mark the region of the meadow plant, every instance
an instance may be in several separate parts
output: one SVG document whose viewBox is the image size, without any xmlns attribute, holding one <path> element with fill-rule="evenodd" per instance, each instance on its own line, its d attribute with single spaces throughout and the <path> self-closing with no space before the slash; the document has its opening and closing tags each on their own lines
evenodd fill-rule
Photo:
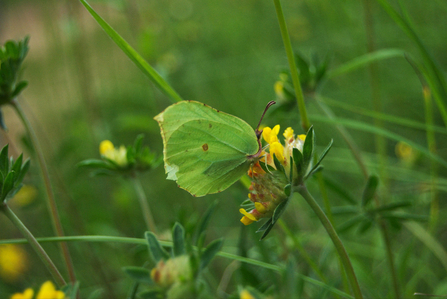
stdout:
<svg viewBox="0 0 447 299">
<path fill-rule="evenodd" d="M 12 239 L 16 229 L 2 231 L 8 239 L 0 241 L 0 295 L 13 299 L 124 298 L 162 298 L 173 299 L 206 298 L 251 299 L 286 298 L 405 298 L 417 295 L 446 294 L 447 254 L 443 238 L 445 206 L 440 196 L 446 189 L 445 170 L 447 166 L 443 151 L 447 120 L 447 82 L 440 65 L 430 53 L 401 0 L 397 11 L 387 0 L 361 1 L 367 53 L 342 64 L 350 54 L 349 45 L 359 43 L 345 37 L 324 35 L 323 41 L 340 38 L 343 55 L 336 52 L 319 56 L 320 49 L 303 52 L 300 38 L 321 25 L 308 23 L 304 14 L 310 15 L 319 5 L 329 7 L 324 1 L 303 4 L 274 0 L 268 6 L 258 1 L 215 2 L 175 1 L 147 3 L 136 1 L 114 2 L 113 13 L 99 6 L 100 14 L 84 0 L 78 7 L 70 3 L 48 4 L 69 15 L 65 25 L 50 28 L 55 35 L 62 26 L 64 41 L 58 41 L 59 47 L 74 46 L 63 55 L 74 54 L 77 76 L 63 92 L 54 85 L 51 92 L 69 98 L 75 89 L 86 99 L 83 103 L 66 105 L 73 114 L 60 127 L 66 139 L 59 148 L 37 136 L 20 103 L 29 82 L 21 79 L 30 38 L 6 42 L 0 49 L 0 127 L 7 133 L 4 107 L 12 107 L 26 130 L 24 145 L 30 151 L 31 159 L 7 152 L 21 147 L 12 141 L 0 150 L 0 211 L 26 239 Z M 94 26 L 85 26 L 83 13 L 89 13 L 110 38 L 161 93 L 147 94 L 147 82 L 127 79 L 118 58 L 107 52 L 98 35 L 92 42 L 116 73 L 107 88 L 88 79 L 100 75 L 84 52 L 89 44 L 76 43 Z M 412 51 L 377 46 L 391 42 L 374 33 L 374 20 L 389 17 L 409 38 Z M 249 22 L 234 6 L 260 16 L 256 26 L 256 55 L 244 48 L 241 61 L 219 60 L 221 54 L 250 42 Z M 102 18 L 121 11 L 132 32 L 128 33 L 141 50 L 141 54 Z M 33 168 L 26 186 L 23 182 L 30 167 L 30 159 L 38 162 L 43 180 L 49 217 L 39 211 L 39 194 Z M 288 67 L 281 66 L 269 56 L 281 56 L 276 52 L 263 53 L 264 35 L 276 43 L 281 35 Z M 334 20 L 353 22 L 360 18 L 355 5 L 338 3 Z M 50 258 L 55 250 L 42 248 L 44 242 L 58 242 L 70 283 L 58 269 L 62 260 Z M 213 21 L 240 20 L 238 29 L 222 26 L 209 30 L 208 16 Z M 389 107 L 417 111 L 419 119 L 395 116 Z M 33 265 L 32 256 L 21 243 L 29 243 L 48 273 Z M 392 73 L 380 63 L 386 59 L 399 59 L 401 75 L 390 62 Z M 195 47 L 198 40 L 214 49 L 209 58 Z M 255 130 L 251 124 L 260 106 L 267 105 Z M 393 96 L 401 86 L 399 100 L 411 101 L 414 106 L 404 109 Z M 50 221 L 54 237 L 35 238 L 31 230 L 42 236 Z M 55 201 L 58 197 L 65 200 L 62 221 Z M 208 104 L 245 116 L 248 121 L 212 108 Z M 91 180 L 82 169 L 74 174 L 74 164 L 92 169 Z M 74 242 L 76 272 L 66 242 Z M 220 29 L 232 32 L 226 42 L 219 40 Z M 276 14 L 278 30 L 272 35 L 270 19 Z M 165 182 L 159 166 L 163 162 L 167 180 L 175 181 L 180 190 L 171 182 Z M 385 90 L 395 102 L 394 106 L 383 101 Z M 211 10 L 198 17 L 198 3 Z M 290 10 L 291 20 L 286 19 L 281 1 Z M 367 76 L 349 74 L 366 68 Z M 230 15 L 213 12 L 212 4 Z M 178 40 L 179 50 L 173 49 L 170 40 Z M 371 103 L 359 102 L 370 92 Z M 412 130 L 409 138 L 397 127 Z M 50 274 L 57 287 L 49 280 L 36 288 Z M 155 15 L 165 8 L 168 18 Z M 69 228 L 71 234 L 65 237 L 62 224 Z M 351 28 L 348 35 L 364 37 Z M 51 120 L 60 116 L 48 109 Z M 57 192 L 53 193 L 52 180 L 57 182 Z M 190 60 L 198 65 L 189 71 Z M 386 15 L 375 14 L 379 6 Z M 211 205 L 207 198 L 220 198 Z M 118 139 L 129 145 L 114 145 Z M 132 197 L 136 196 L 140 205 L 133 204 Z M 155 120 L 161 131 L 161 145 Z M 142 130 L 148 137 L 144 146 Z M 349 119 L 350 112 L 361 116 Z M 155 69 L 146 60 L 154 60 Z M 242 60 L 244 71 L 238 74 Z"/>
</svg>

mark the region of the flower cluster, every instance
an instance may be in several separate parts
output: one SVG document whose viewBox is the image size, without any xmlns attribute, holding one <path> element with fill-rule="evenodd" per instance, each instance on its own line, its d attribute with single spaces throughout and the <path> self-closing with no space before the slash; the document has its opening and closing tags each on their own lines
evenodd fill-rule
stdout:
<svg viewBox="0 0 447 299">
<path fill-rule="evenodd" d="M 302 152 L 306 135 L 301 135 L 295 136 L 292 128 L 288 127 L 283 134 L 284 138 L 284 145 L 279 141 L 278 136 L 281 127 L 277 125 L 272 129 L 266 126 L 263 130 L 262 137 L 268 144 L 261 160 L 255 163 L 248 173 L 252 180 L 250 187 L 248 196 L 254 207 L 250 212 L 241 207 L 240 212 L 244 215 L 241 220 L 244 225 L 248 225 L 263 218 L 267 218 L 272 217 L 274 212 L 278 205 L 285 201 L 288 197 L 284 190 L 285 186 L 289 184 L 290 172 L 293 171 L 292 182 L 299 175 L 293 162 L 293 148 L 297 149 Z M 284 172 L 270 171 L 269 169 L 276 170 L 282 166 Z M 280 163 L 280 167 L 277 163 Z"/>
<path fill-rule="evenodd" d="M 54 285 L 51 281 L 45 281 L 47 282 L 43 283 L 35 299 L 65 299 L 66 297 L 65 293 L 56 289 Z M 10 299 L 32 299 L 34 295 L 34 290 L 30 288 L 28 288 L 22 293 L 16 293 L 11 296 Z"/>
<path fill-rule="evenodd" d="M 127 151 L 126 147 L 122 144 L 119 148 L 115 148 L 112 142 L 108 140 L 105 140 L 100 143 L 99 149 L 101 156 L 115 163 L 119 166 L 121 167 L 125 167 L 128 165 L 127 156 Z"/>
<path fill-rule="evenodd" d="M 168 261 L 161 260 L 157 263 L 156 267 L 151 270 L 151 279 L 158 285 L 163 288 L 172 288 L 185 282 L 191 281 L 193 278 L 193 272 L 190 263 L 190 259 L 188 255 L 182 255 L 166 260 Z"/>
</svg>

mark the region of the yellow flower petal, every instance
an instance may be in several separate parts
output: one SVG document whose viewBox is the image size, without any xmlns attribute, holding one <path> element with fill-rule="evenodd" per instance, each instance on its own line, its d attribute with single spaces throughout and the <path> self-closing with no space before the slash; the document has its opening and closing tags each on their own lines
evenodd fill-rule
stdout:
<svg viewBox="0 0 447 299">
<path fill-rule="evenodd" d="M 279 133 L 280 129 L 280 125 L 276 125 L 272 130 L 272 135 L 273 133 L 276 138 L 277 138 L 277 136 Z"/>
<path fill-rule="evenodd" d="M 265 213 L 267 211 L 264 205 L 259 202 L 255 202 L 254 204 L 257 211 L 261 213 Z"/>
<path fill-rule="evenodd" d="M 278 142 L 275 142 L 270 145 L 270 154 L 272 155 L 274 154 L 280 162 L 283 162 L 284 160 L 284 148 L 282 144 Z"/>
<path fill-rule="evenodd" d="M 112 142 L 108 140 L 105 140 L 100 143 L 100 145 L 99 150 L 101 155 L 103 155 L 107 152 L 111 150 L 114 150 L 114 146 Z"/>
<path fill-rule="evenodd" d="M 13 282 L 19 279 L 22 274 L 26 271 L 28 263 L 26 252 L 22 247 L 18 245 L 9 244 L 5 244 L 0 246 L 0 278 L 7 282 Z"/>
<path fill-rule="evenodd" d="M 270 127 L 265 127 L 264 129 L 263 127 L 262 135 L 264 140 L 268 143 L 269 143 L 271 131 L 272 131 Z"/>
<path fill-rule="evenodd" d="M 240 221 L 245 225 L 248 225 L 254 222 L 254 221 L 245 216 L 243 216 Z"/>
<path fill-rule="evenodd" d="M 246 290 L 242 290 L 240 293 L 240 299 L 255 299 L 255 297 L 250 293 Z"/>
<path fill-rule="evenodd" d="M 278 135 L 280 128 L 280 127 L 281 126 L 277 125 L 272 129 L 268 127 L 265 127 L 262 134 L 264 139 L 267 143 L 271 144 L 278 141 L 277 135 Z"/>
<path fill-rule="evenodd" d="M 276 82 L 275 82 L 274 86 L 274 90 L 277 96 L 281 97 L 284 96 L 284 90 L 283 92 L 284 86 L 283 82 L 279 81 L 278 81 Z"/>
<path fill-rule="evenodd" d="M 290 127 L 289 127 L 284 131 L 283 136 L 288 140 L 293 137 L 294 130 Z"/>
<path fill-rule="evenodd" d="M 298 135 L 297 138 L 303 141 L 305 141 L 306 135 L 304 134 L 300 134 L 302 135 Z"/>
<path fill-rule="evenodd" d="M 242 208 L 238 211 L 241 213 L 245 216 L 252 220 L 253 221 L 257 221 L 256 217 L 253 215 L 247 212 L 245 209 Z"/>
<path fill-rule="evenodd" d="M 10 299 L 32 299 L 34 294 L 34 292 L 31 288 L 27 288 L 23 293 L 16 293 L 11 296 Z"/>
<path fill-rule="evenodd" d="M 56 291 L 54 284 L 50 281 L 48 281 L 43 284 L 42 285 L 37 295 L 36 299 L 62 299 L 66 298 L 64 293 L 60 291 Z"/>
</svg>

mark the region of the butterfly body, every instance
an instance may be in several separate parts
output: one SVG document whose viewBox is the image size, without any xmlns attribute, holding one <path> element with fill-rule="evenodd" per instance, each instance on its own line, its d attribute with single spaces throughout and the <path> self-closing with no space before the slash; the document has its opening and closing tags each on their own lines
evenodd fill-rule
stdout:
<svg viewBox="0 0 447 299">
<path fill-rule="evenodd" d="M 172 105 L 154 118 L 160 125 L 164 146 L 164 156 L 165 170 L 169 179 L 177 181 L 178 185 L 195 196 L 201 196 L 222 191 L 227 188 L 240 178 L 247 171 L 254 160 L 254 156 L 259 150 L 258 138 L 253 128 L 244 121 L 236 117 L 217 110 L 199 102 L 189 101 L 183 101 Z"/>
</svg>

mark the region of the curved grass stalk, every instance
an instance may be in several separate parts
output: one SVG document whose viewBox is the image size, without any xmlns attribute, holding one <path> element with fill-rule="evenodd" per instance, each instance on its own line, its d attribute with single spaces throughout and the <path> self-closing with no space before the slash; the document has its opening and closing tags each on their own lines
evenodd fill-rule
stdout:
<svg viewBox="0 0 447 299">
<path fill-rule="evenodd" d="M 285 49 L 287 56 L 293 84 L 298 105 L 299 111 L 301 118 L 301 125 L 306 132 L 310 127 L 310 122 L 308 118 L 303 93 L 302 91 L 298 72 L 290 39 L 287 27 L 283 13 L 280 0 L 273 0 L 275 7 L 282 37 Z"/>
<path fill-rule="evenodd" d="M 7 205 L 5 202 L 0 205 L 0 211 L 4 213 L 22 234 L 26 239 L 49 271 L 58 285 L 61 287 L 67 285 L 64 279 L 55 265 L 51 259 L 36 239 L 23 223 Z"/>
<path fill-rule="evenodd" d="M 13 107 L 24 125 L 35 151 L 42 175 L 47 195 L 47 204 L 51 220 L 55 234 L 60 237 L 64 237 L 64 233 L 57 207 L 51 184 L 48 170 L 39 141 L 28 119 L 24 113 L 17 99 L 13 99 L 10 103 Z M 63 258 L 65 262 L 71 283 L 76 283 L 76 278 L 74 268 L 67 244 L 62 242 L 60 245 Z"/>
<path fill-rule="evenodd" d="M 156 87 L 162 91 L 173 103 L 178 102 L 183 100 L 181 96 L 165 81 L 151 65 L 145 61 L 143 57 L 124 40 L 102 17 L 98 15 L 94 9 L 84 0 L 80 0 L 82 4 L 102 28 L 106 33 L 137 67 L 154 83 Z"/>
<path fill-rule="evenodd" d="M 147 228 L 155 234 L 157 234 L 157 230 L 154 219 L 153 218 L 150 207 L 148 203 L 147 198 L 146 196 L 140 180 L 136 177 L 132 177 L 131 180 L 137 195 L 142 211 L 147 227 Z"/>
<path fill-rule="evenodd" d="M 108 242 L 142 245 L 147 245 L 147 240 L 142 238 L 117 237 L 111 236 L 66 236 L 62 237 L 36 238 L 39 243 L 50 242 Z M 283 273 L 286 267 L 271 264 L 250 258 L 238 256 L 238 255 L 222 251 L 220 251 L 215 255 L 226 258 L 249 264 L 271 270 L 279 273 Z M 297 276 L 307 282 L 331 292 L 344 298 L 352 298 L 354 297 L 325 283 L 301 274 L 297 273 Z M 25 244 L 29 241 L 25 239 L 17 239 L 13 240 L 0 240 L 0 244 Z M 164 247 L 173 247 L 173 242 L 169 241 L 158 241 Z M 192 247 L 197 250 L 196 246 Z"/>
</svg>

